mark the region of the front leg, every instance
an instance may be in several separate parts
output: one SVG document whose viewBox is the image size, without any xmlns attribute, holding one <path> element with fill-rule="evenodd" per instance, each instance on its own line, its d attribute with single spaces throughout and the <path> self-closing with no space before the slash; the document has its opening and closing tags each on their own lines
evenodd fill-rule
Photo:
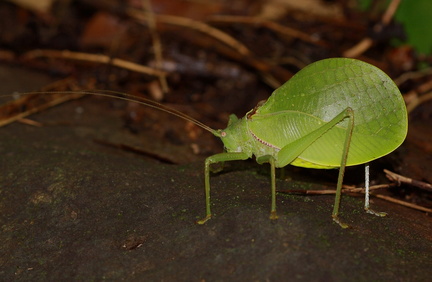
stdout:
<svg viewBox="0 0 432 282">
<path fill-rule="evenodd" d="M 257 162 L 260 164 L 267 162 L 270 163 L 271 171 L 270 170 L 271 180 L 271 210 L 270 219 L 273 220 L 278 219 L 277 213 L 276 210 L 276 186 L 275 165 L 275 158 L 269 155 L 265 155 L 257 158 Z"/>
<path fill-rule="evenodd" d="M 211 213 L 210 190 L 210 165 L 214 163 L 224 162 L 226 161 L 245 160 L 249 158 L 249 156 L 245 153 L 239 152 L 241 153 L 230 153 L 226 152 L 228 153 L 222 153 L 218 154 L 208 157 L 205 161 L 205 189 L 206 211 L 206 217 L 202 219 L 197 221 L 198 224 L 203 224 L 208 221 L 211 217 Z"/>
</svg>

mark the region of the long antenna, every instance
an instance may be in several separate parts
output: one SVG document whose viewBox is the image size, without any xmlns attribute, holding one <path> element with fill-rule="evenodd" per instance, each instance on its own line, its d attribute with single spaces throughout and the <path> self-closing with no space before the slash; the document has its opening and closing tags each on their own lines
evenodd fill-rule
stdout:
<svg viewBox="0 0 432 282">
<path fill-rule="evenodd" d="M 217 130 L 213 129 L 199 121 L 177 110 L 168 107 L 162 104 L 146 98 L 142 97 L 115 91 L 105 90 L 85 90 L 81 91 L 50 91 L 42 92 L 44 91 L 23 93 L 18 93 L 18 95 L 43 94 L 70 94 L 74 93 L 78 94 L 93 95 L 114 98 L 122 100 L 129 101 L 144 105 L 149 107 L 155 109 L 171 114 L 187 121 L 191 122 L 200 127 L 210 132 L 216 136 L 220 138 L 220 134 Z"/>
</svg>

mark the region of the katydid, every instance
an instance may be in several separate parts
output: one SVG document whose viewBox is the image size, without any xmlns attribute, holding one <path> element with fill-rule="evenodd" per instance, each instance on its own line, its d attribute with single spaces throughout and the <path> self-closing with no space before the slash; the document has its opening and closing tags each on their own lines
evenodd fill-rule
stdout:
<svg viewBox="0 0 432 282">
<path fill-rule="evenodd" d="M 227 128 L 220 130 L 215 130 L 184 114 L 143 98 L 137 102 L 170 113 L 190 121 L 203 128 L 222 140 L 225 148 L 225 152 L 210 156 L 205 161 L 205 190 L 206 216 L 197 223 L 202 224 L 211 218 L 210 185 L 210 165 L 216 163 L 238 160 L 245 160 L 254 156 L 259 164 L 270 163 L 271 193 L 271 219 L 276 219 L 276 185 L 275 168 L 281 168 L 289 164 L 307 168 L 326 169 L 339 168 L 335 201 L 332 217 L 343 228 L 349 226 L 338 219 L 342 184 L 345 167 L 367 163 L 388 154 L 400 146 L 407 134 L 407 112 L 402 96 L 394 82 L 380 69 L 359 60 L 342 58 L 333 58 L 315 62 L 301 70 L 286 83 L 274 91 L 267 101 L 261 102 L 241 119 L 231 114 Z M 82 93 L 113 97 L 129 100 L 130 96 L 109 91 L 82 92 Z M 369 192 L 365 192 L 365 210 L 378 215 L 385 215 L 369 210 Z M 366 178 L 368 178 L 368 166 L 366 166 Z"/>
<path fill-rule="evenodd" d="M 332 217 L 341 227 L 349 227 L 338 219 L 341 191 L 345 167 L 366 163 L 390 153 L 401 145 L 407 135 L 407 114 L 406 107 L 400 92 L 392 80 L 380 69 L 359 60 L 342 58 L 334 58 L 319 61 L 311 64 L 300 71 L 287 82 L 273 92 L 266 102 L 261 102 L 241 119 L 232 115 L 226 129 L 218 131 L 216 135 L 222 139 L 226 152 L 207 157 L 205 164 L 206 217 L 198 222 L 204 223 L 211 218 L 210 199 L 209 167 L 213 163 L 235 160 L 244 160 L 254 156 L 259 164 L 266 162 L 270 163 L 271 171 L 271 219 L 276 219 L 276 199 L 275 168 L 283 167 L 289 164 L 302 167 L 323 169 L 339 167 L 335 201 Z M 369 211 L 369 191 L 365 192 L 365 209 Z M 368 178 L 368 166 L 366 166 L 366 175 Z M 385 214 L 372 212 L 377 215 Z"/>
</svg>

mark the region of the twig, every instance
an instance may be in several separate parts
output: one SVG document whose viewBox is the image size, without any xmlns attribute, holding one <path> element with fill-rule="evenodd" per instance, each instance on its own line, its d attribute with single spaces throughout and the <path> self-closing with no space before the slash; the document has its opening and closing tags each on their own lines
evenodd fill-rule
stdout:
<svg viewBox="0 0 432 282">
<path fill-rule="evenodd" d="M 84 96 L 84 93 L 79 92 L 80 88 L 77 84 L 77 81 L 73 78 L 69 77 L 64 79 L 53 82 L 41 88 L 39 92 L 28 93 L 24 93 L 23 97 L 19 92 L 12 95 L 15 99 L 0 105 L 0 127 L 16 121 L 25 124 L 40 127 L 44 125 L 39 122 L 25 118 L 25 117 L 71 100 L 78 99 Z M 94 88 L 95 79 L 90 79 L 86 81 L 86 88 Z M 51 95 L 45 95 L 47 90 Z"/>
<path fill-rule="evenodd" d="M 222 15 L 214 15 L 209 18 L 208 22 L 216 22 L 237 23 L 241 23 L 253 25 L 260 25 L 265 27 L 276 32 L 296 38 L 297 38 L 306 42 L 312 43 L 324 47 L 328 47 L 328 44 L 323 41 L 313 37 L 306 33 L 277 23 L 263 18 L 257 17 L 240 16 Z"/>
<path fill-rule="evenodd" d="M 114 65 L 114 66 L 126 69 L 132 71 L 154 76 L 166 75 L 166 72 L 162 71 L 149 67 L 137 64 L 132 62 L 117 58 L 112 58 L 105 55 L 84 53 L 80 52 L 76 52 L 65 50 L 64 51 L 43 49 L 38 49 L 27 52 L 23 56 L 24 59 L 32 59 L 42 57 L 53 58 L 57 58 L 81 61 Z"/>
<path fill-rule="evenodd" d="M 428 183 L 417 180 L 407 177 L 397 174 L 386 169 L 384 169 L 385 174 L 386 172 L 386 176 L 390 181 L 394 181 L 400 183 L 405 183 L 419 188 L 427 191 L 432 192 L 432 185 Z"/>
<path fill-rule="evenodd" d="M 165 15 L 154 15 L 157 22 L 173 25 L 186 27 L 190 29 L 193 29 L 206 34 L 217 39 L 238 52 L 244 56 L 251 56 L 252 54 L 250 50 L 244 45 L 242 43 L 226 33 L 209 25 L 202 22 L 187 18 L 177 16 Z M 147 22 L 147 15 L 138 10 L 132 8 L 128 8 L 127 13 L 130 17 L 143 22 Z"/>
<path fill-rule="evenodd" d="M 293 190 L 289 189 L 291 190 L 278 190 L 278 192 L 292 194 L 316 195 L 326 195 L 335 194 L 336 190 L 332 189 L 322 190 Z M 348 187 L 344 185 L 342 191 L 342 193 L 364 193 L 365 189 L 366 188 L 362 188 Z M 387 188 L 392 187 L 397 185 L 393 183 L 389 183 L 391 184 L 386 184 L 374 185 L 370 187 L 370 191 L 374 190 Z"/>
<path fill-rule="evenodd" d="M 152 38 L 153 48 L 155 54 L 156 66 L 159 71 L 162 67 L 162 63 L 163 59 L 162 52 L 162 46 L 160 38 L 157 32 L 155 19 L 152 7 L 150 0 L 142 0 L 143 5 L 147 13 L 147 20 L 150 32 Z M 159 81 L 161 85 L 163 93 L 167 93 L 169 90 L 168 84 L 165 75 L 159 75 Z"/>
<path fill-rule="evenodd" d="M 43 125 L 43 123 L 33 120 L 26 118 L 22 118 L 17 121 L 17 122 L 21 122 L 20 123 L 32 126 L 38 127 L 42 127 Z"/>
<path fill-rule="evenodd" d="M 25 117 L 30 115 L 71 100 L 81 98 L 84 94 L 72 92 L 70 94 L 66 95 L 59 93 L 51 95 L 40 95 L 36 94 L 18 98 L 17 100 L 13 100 L 1 105 L 0 108 L 0 127 L 16 121 L 22 120 Z M 42 89 L 45 91 L 49 91 L 61 87 L 73 87 L 74 81 L 68 78 L 48 85 Z M 29 124 L 28 120 L 22 122 Z M 24 112 L 23 109 L 27 109 Z"/>
<path fill-rule="evenodd" d="M 417 70 L 419 71 L 406 72 L 402 74 L 402 75 L 395 79 L 394 80 L 395 84 L 399 86 L 403 83 L 407 81 L 407 80 L 421 78 L 430 75 L 432 75 L 432 68 L 425 68 L 427 69 Z"/>
<path fill-rule="evenodd" d="M 379 194 L 378 194 L 373 195 L 373 196 L 387 201 L 401 205 L 407 207 L 422 211 L 429 213 L 432 213 L 432 209 L 427 208 L 411 203 L 400 200 L 394 198 Z"/>
<path fill-rule="evenodd" d="M 432 209 L 427 208 L 411 203 L 403 201 L 387 196 L 379 194 L 373 194 L 369 194 L 374 197 L 378 198 L 394 203 L 407 207 L 421 211 L 432 213 Z M 294 194 L 311 195 L 324 195 L 335 194 L 336 190 L 331 189 L 327 190 L 281 190 L 277 192 L 284 193 Z M 363 188 L 348 188 L 347 189 L 345 185 L 343 190 L 342 188 L 342 193 L 363 193 L 364 195 L 365 189 Z M 389 184 L 384 184 L 371 186 L 370 188 L 371 192 L 373 190 L 392 187 L 399 185 L 395 183 L 391 183 Z"/>
<path fill-rule="evenodd" d="M 418 96 L 416 95 L 413 99 L 407 106 L 407 112 L 410 113 L 417 107 L 421 104 L 427 101 L 432 100 L 432 92 L 428 92 L 430 93 L 423 94 L 422 96 Z"/>
<path fill-rule="evenodd" d="M 384 25 L 388 25 L 391 21 L 398 8 L 401 1 L 402 0 L 393 0 L 389 5 L 382 17 L 382 22 Z"/>
<path fill-rule="evenodd" d="M 406 104 L 407 104 L 407 112 L 410 113 L 417 107 L 421 104 L 427 101 L 432 99 L 432 80 L 426 80 L 426 82 L 421 84 L 421 85 L 410 91 L 404 95 L 404 99 Z M 419 93 L 425 93 L 427 94 L 423 94 L 419 97 Z M 422 76 L 427 74 L 428 73 L 423 73 Z M 417 72 L 418 75 L 421 72 Z"/>
<path fill-rule="evenodd" d="M 379 33 L 383 28 L 383 27 L 388 25 L 391 21 L 401 1 L 402 0 L 392 0 L 387 9 L 383 15 L 380 22 L 374 26 L 374 32 Z M 346 57 L 352 58 L 357 57 L 363 53 L 367 50 L 373 45 L 374 41 L 370 37 L 366 37 L 357 44 L 343 53 L 343 56 Z"/>
</svg>

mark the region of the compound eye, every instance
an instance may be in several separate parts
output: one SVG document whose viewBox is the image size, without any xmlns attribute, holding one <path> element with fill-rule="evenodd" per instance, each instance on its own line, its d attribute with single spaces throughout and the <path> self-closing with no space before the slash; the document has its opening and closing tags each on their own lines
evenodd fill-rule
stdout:
<svg viewBox="0 0 432 282">
<path fill-rule="evenodd" d="M 221 137 L 226 137 L 227 133 L 224 131 L 222 132 L 221 133 Z"/>
</svg>

